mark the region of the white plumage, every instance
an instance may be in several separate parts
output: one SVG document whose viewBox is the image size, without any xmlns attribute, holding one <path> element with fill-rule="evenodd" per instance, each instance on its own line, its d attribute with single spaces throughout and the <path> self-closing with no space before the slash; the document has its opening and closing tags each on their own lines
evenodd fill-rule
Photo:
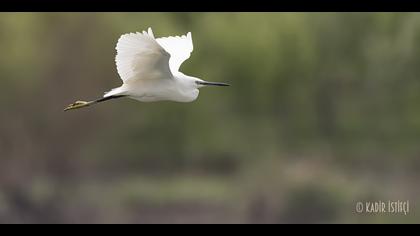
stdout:
<svg viewBox="0 0 420 236">
<path fill-rule="evenodd" d="M 193 49 L 193 45 L 192 41 L 191 32 L 188 32 L 187 35 L 171 37 L 162 37 L 155 40 L 170 54 L 169 66 L 172 72 L 174 73 L 178 72 L 180 67 L 183 62 L 189 58 Z M 149 29 L 151 33 L 151 29 L 149 28 Z"/>
<path fill-rule="evenodd" d="M 144 31 L 141 33 L 130 33 L 122 35 L 119 39 L 116 46 L 117 54 L 115 59 L 118 73 L 123 82 L 122 86 L 105 93 L 104 98 L 90 102 L 77 102 L 69 106 L 66 110 L 79 108 L 114 98 L 125 97 L 129 97 L 140 101 L 147 102 L 167 100 L 181 102 L 190 102 L 195 100 L 198 96 L 199 92 L 198 88 L 208 85 L 227 86 L 225 83 L 209 82 L 179 72 L 180 65 L 190 57 L 193 47 L 191 32 L 188 32 L 186 35 L 155 38 L 151 28 L 148 28 L 148 32 Z"/>
<path fill-rule="evenodd" d="M 144 79 L 159 73 L 159 75 L 170 78 L 172 74 L 169 67 L 170 54 L 155 40 L 151 28 L 149 28 L 149 33 L 143 31 L 143 33 L 131 33 L 122 35 L 119 39 L 116 48 L 117 52 L 116 59 L 115 57 L 118 72 L 123 82 L 127 82 L 131 79 Z"/>
</svg>

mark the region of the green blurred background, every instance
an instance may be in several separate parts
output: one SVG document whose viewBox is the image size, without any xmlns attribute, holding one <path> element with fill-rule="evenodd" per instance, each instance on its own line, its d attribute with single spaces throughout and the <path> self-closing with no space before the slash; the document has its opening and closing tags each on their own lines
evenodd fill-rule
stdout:
<svg viewBox="0 0 420 236">
<path fill-rule="evenodd" d="M 420 223 L 417 206 L 420 199 L 419 179 L 420 159 L 420 14 L 416 13 L 0 13 L 0 223 Z M 87 109 L 64 113 L 62 108 L 78 99 L 93 99 L 121 84 L 114 63 L 116 42 L 121 34 L 145 30 L 149 26 L 153 28 L 155 36 L 182 35 L 191 30 L 195 49 L 180 69 L 186 74 L 209 80 L 232 83 L 229 88 L 203 88 L 198 99 L 192 103 L 161 102 L 157 103 L 142 103 L 127 99 L 105 103 Z M 355 212 L 356 201 L 410 200 L 410 214 L 359 214 Z"/>
</svg>

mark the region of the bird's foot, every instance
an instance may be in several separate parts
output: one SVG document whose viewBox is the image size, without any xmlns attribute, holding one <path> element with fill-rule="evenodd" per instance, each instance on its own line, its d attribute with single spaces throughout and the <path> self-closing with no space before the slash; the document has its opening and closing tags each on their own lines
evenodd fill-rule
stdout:
<svg viewBox="0 0 420 236">
<path fill-rule="evenodd" d="M 88 106 L 92 103 L 84 101 L 83 101 L 76 101 L 75 103 L 71 104 L 63 110 L 66 111 L 74 109 L 77 109 Z"/>
</svg>

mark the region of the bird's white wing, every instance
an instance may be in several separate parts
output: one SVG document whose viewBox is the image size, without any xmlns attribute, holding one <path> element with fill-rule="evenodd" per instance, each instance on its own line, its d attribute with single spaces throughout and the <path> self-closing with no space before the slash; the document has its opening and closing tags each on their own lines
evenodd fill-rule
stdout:
<svg viewBox="0 0 420 236">
<path fill-rule="evenodd" d="M 191 53 L 193 50 L 193 45 L 192 41 L 191 32 L 188 32 L 187 35 L 178 36 L 164 37 L 158 38 L 156 39 L 159 44 L 171 55 L 169 62 L 170 70 L 171 68 L 172 73 L 178 72 L 180 67 L 183 62 L 189 58 Z"/>
<path fill-rule="evenodd" d="M 124 83 L 134 80 L 162 78 L 172 78 L 172 74 L 169 65 L 170 54 L 158 43 L 154 37 L 152 30 L 149 27 L 148 32 L 144 31 L 141 33 L 130 33 L 122 35 L 119 39 L 116 47 L 117 53 L 115 60 L 116 60 L 117 70 Z"/>
</svg>

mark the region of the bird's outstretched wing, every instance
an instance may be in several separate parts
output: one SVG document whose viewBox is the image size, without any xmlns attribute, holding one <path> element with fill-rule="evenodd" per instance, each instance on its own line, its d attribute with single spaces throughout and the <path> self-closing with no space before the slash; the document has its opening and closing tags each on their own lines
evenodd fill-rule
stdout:
<svg viewBox="0 0 420 236">
<path fill-rule="evenodd" d="M 172 74 L 169 65 L 170 54 L 158 43 L 154 37 L 152 30 L 149 27 L 148 32 L 144 31 L 141 33 L 131 33 L 125 34 L 120 37 L 116 46 L 117 54 L 115 59 L 118 73 L 125 84 L 126 83 L 135 80 L 145 79 L 166 78 L 172 78 Z"/>
<path fill-rule="evenodd" d="M 180 67 L 183 62 L 189 58 L 191 53 L 193 50 L 193 44 L 191 34 L 191 32 L 188 32 L 187 35 L 177 36 L 166 37 L 156 38 L 157 41 L 170 55 L 169 65 L 172 73 L 178 72 Z"/>
</svg>

